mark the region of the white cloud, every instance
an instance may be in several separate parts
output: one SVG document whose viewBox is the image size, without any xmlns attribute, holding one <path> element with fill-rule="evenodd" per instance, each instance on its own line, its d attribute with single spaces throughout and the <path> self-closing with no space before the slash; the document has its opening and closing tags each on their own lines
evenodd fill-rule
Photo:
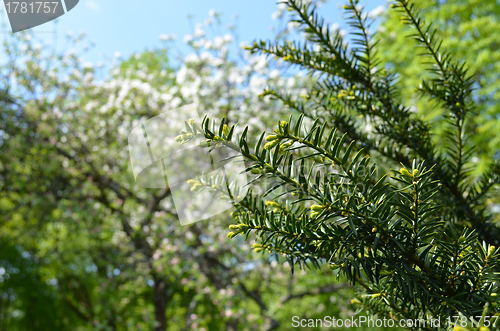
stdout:
<svg viewBox="0 0 500 331">
<path fill-rule="evenodd" d="M 100 6 L 95 2 L 91 0 L 87 0 L 89 1 L 86 1 L 86 6 L 90 9 L 94 11 L 98 11 L 100 8 Z"/>
<path fill-rule="evenodd" d="M 380 5 L 374 9 L 373 10 L 369 12 L 368 16 L 373 17 L 371 18 L 376 18 L 382 14 L 385 10 L 385 7 L 381 5 Z"/>
</svg>

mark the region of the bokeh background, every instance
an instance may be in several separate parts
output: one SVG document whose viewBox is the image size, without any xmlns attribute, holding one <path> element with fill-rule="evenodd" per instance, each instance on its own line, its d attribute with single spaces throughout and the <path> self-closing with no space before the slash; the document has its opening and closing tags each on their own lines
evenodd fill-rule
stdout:
<svg viewBox="0 0 500 331">
<path fill-rule="evenodd" d="M 242 47 L 259 39 L 301 40 L 303 34 L 288 20 L 284 5 L 269 1 L 127 1 L 82 0 L 78 6 L 58 20 L 19 34 L 10 33 L 6 13 L 2 11 L 0 65 L 0 330 L 10 330 L 292 330 L 292 317 L 309 318 L 348 318 L 359 313 L 353 288 L 327 268 L 300 270 L 269 254 L 253 252 L 252 240 L 227 239 L 230 211 L 188 226 L 180 226 L 169 189 L 145 189 L 136 185 L 130 167 L 127 138 L 131 130 L 145 120 L 184 105 L 194 104 L 201 113 L 250 126 L 249 134 L 257 137 L 262 130 L 272 130 L 277 120 L 291 113 L 276 100 L 259 96 L 268 85 L 277 86 L 297 97 L 318 79 L 265 56 L 252 56 Z M 476 172 L 499 153 L 499 63 L 498 38 L 500 11 L 496 1 L 456 0 L 436 1 L 424 0 L 418 3 L 427 19 L 434 22 L 444 37 L 444 46 L 469 64 L 477 76 L 477 85 L 488 87 L 475 95 L 484 107 L 477 110 L 477 130 L 483 133 L 476 143 L 485 158 L 477 160 Z M 397 70 L 404 87 L 400 97 L 421 116 L 433 118 L 441 115 L 440 109 L 430 101 L 416 98 L 414 87 L 423 76 L 415 57 L 416 49 L 396 14 L 390 12 L 385 1 L 360 1 L 373 23 L 371 33 L 377 32 L 379 56 L 388 70 Z M 316 1 L 328 25 L 350 39 L 338 1 Z M 497 199 L 491 199 L 492 210 L 499 211 Z M 439 142 L 440 129 L 436 127 L 435 138 Z"/>
</svg>

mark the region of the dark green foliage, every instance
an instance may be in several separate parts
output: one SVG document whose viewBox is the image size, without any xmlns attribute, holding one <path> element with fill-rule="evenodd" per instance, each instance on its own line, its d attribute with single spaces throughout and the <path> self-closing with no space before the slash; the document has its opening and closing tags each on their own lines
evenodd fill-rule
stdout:
<svg viewBox="0 0 500 331">
<path fill-rule="evenodd" d="M 456 62 L 451 54 L 444 53 L 431 25 L 426 27 L 412 4 L 404 0 L 395 1 L 391 7 L 401 12 L 402 22 L 414 28 L 413 38 L 419 42 L 423 69 L 429 70 L 431 79 L 422 82 L 419 91 L 439 102 L 449 113 L 439 121 L 448 134 L 442 149 L 432 143 L 429 123 L 417 117 L 399 98 L 396 74 L 388 72 L 377 60 L 376 44 L 368 32 L 369 23 L 355 0 L 345 6 L 354 37 L 349 48 L 338 32 L 330 31 L 316 12 L 314 5 L 295 0 L 285 2 L 307 37 L 304 43 L 255 42 L 249 49 L 254 53 L 263 53 L 300 67 L 319 77 L 318 83 L 302 100 L 278 90 L 268 89 L 263 93 L 279 99 L 301 115 L 278 123 L 276 131 L 268 136 L 263 133 L 255 145 L 247 140 L 248 127 L 238 136 L 234 126 L 228 127 L 205 118 L 200 127 L 190 122 L 181 139 L 203 134 L 211 150 L 223 146 L 239 151 L 249 163 L 247 171 L 255 176 L 251 183 L 266 181 L 275 183 L 263 195 L 251 192 L 238 204 L 234 216 L 238 223 L 232 226 L 228 237 L 257 235 L 256 251 L 266 250 L 286 257 L 291 263 L 306 266 L 326 263 L 363 289 L 359 302 L 367 309 L 396 319 L 438 317 L 443 320 L 460 313 L 468 317 L 498 313 L 500 256 L 500 231 L 493 223 L 486 199 L 500 182 L 500 163 L 492 161 L 488 175 L 478 178 L 471 174 L 471 158 L 477 153 L 468 139 L 472 133 L 470 123 L 476 104 L 471 97 L 472 79 L 465 66 Z"/>
<path fill-rule="evenodd" d="M 2 295 L 0 299 L 0 330 L 26 330 L 35 331 L 75 329 L 77 325 L 74 312 L 63 305 L 55 288 L 43 282 L 39 266 L 44 263 L 26 251 L 22 251 L 20 247 L 8 243 L 2 239 L 0 243 L 0 291 Z M 17 318 L 6 318 L 13 313 Z"/>
</svg>

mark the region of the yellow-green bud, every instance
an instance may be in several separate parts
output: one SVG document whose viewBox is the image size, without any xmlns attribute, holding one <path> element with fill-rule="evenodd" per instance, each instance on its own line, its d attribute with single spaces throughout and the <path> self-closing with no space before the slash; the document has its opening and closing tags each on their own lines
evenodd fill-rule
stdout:
<svg viewBox="0 0 500 331">
<path fill-rule="evenodd" d="M 190 119 L 188 122 L 190 126 L 191 125 L 194 128 L 201 133 L 203 132 L 203 131 L 199 125 L 198 125 L 194 119 Z"/>
<path fill-rule="evenodd" d="M 275 140 L 270 142 L 269 142 L 264 145 L 264 149 L 269 150 L 270 150 L 276 146 L 279 142 L 279 140 Z"/>
<path fill-rule="evenodd" d="M 293 144 L 293 141 L 288 141 L 290 142 L 285 143 L 280 146 L 280 151 L 283 152 Z"/>
<path fill-rule="evenodd" d="M 203 148 L 205 147 L 209 147 L 210 145 L 210 140 L 204 140 L 206 141 L 201 141 L 198 145 L 198 146 Z"/>
<path fill-rule="evenodd" d="M 200 190 L 203 189 L 203 185 L 200 181 L 193 179 L 189 179 L 188 181 L 187 179 L 187 184 L 191 186 L 190 191 L 195 192 Z"/>
<path fill-rule="evenodd" d="M 184 135 L 180 135 L 176 137 L 175 136 L 175 140 L 177 143 L 181 143 L 185 140 L 186 136 L 187 135 L 182 134 Z"/>
<path fill-rule="evenodd" d="M 404 176 L 410 177 L 412 176 L 406 168 L 401 168 L 400 170 L 400 174 Z"/>
<path fill-rule="evenodd" d="M 491 257 L 494 253 L 496 249 L 496 247 L 494 246 L 490 246 L 488 250 L 488 254 L 487 257 Z"/>
<path fill-rule="evenodd" d="M 413 177 L 417 176 L 419 172 L 419 170 L 418 169 L 414 169 L 413 172 Z"/>
<path fill-rule="evenodd" d="M 257 253 L 264 250 L 264 247 L 260 244 L 254 244 L 253 247 L 254 247 L 254 251 Z"/>
<path fill-rule="evenodd" d="M 278 208 L 281 206 L 276 202 L 274 201 L 266 201 L 266 205 L 271 207 Z"/>
<path fill-rule="evenodd" d="M 276 140 L 278 139 L 277 135 L 270 135 L 266 137 L 265 140 L 269 142 L 272 141 Z"/>
<path fill-rule="evenodd" d="M 325 207 L 326 206 L 318 205 L 312 205 L 311 208 L 312 211 L 322 211 Z"/>
<path fill-rule="evenodd" d="M 235 230 L 239 229 L 238 225 L 237 225 L 231 224 L 233 225 L 229 225 L 229 229 L 231 230 Z"/>
<path fill-rule="evenodd" d="M 200 184 L 194 184 L 190 189 L 190 191 L 194 192 L 199 191 L 204 187 Z"/>
</svg>

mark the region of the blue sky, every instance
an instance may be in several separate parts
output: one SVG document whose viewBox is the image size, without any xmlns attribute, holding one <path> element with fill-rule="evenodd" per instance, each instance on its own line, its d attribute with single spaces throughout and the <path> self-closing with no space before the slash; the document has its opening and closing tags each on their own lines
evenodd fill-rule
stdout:
<svg viewBox="0 0 500 331">
<path fill-rule="evenodd" d="M 277 7 L 275 0 L 254 0 L 250 1 L 236 0 L 145 0 L 141 1 L 121 0 L 80 0 L 78 6 L 68 13 L 60 18 L 57 23 L 48 23 L 32 29 L 39 37 L 43 37 L 48 41 L 54 40 L 54 32 L 57 32 L 57 49 L 63 52 L 68 45 L 62 42 L 67 31 L 72 31 L 76 34 L 83 30 L 97 45 L 85 56 L 86 60 L 94 62 L 114 57 L 115 52 L 119 52 L 125 57 L 135 52 L 160 45 L 159 35 L 164 34 L 174 34 L 177 38 L 174 48 L 187 53 L 187 49 L 182 45 L 183 37 L 191 31 L 195 23 L 202 22 L 209 17 L 208 13 L 210 9 L 214 9 L 218 12 L 222 12 L 224 24 L 234 23 L 233 15 L 238 14 L 237 24 L 240 40 L 249 40 L 271 38 L 274 34 L 270 27 L 276 23 L 270 17 Z M 345 2 L 331 1 L 321 8 L 322 13 L 331 23 L 338 22 L 342 26 L 339 5 Z M 361 4 L 366 4 L 368 11 L 384 4 L 386 0 L 362 0 Z M 4 11 L 0 18 L 4 21 L 8 20 Z M 193 16 L 191 25 L 187 18 L 188 14 Z"/>
</svg>

